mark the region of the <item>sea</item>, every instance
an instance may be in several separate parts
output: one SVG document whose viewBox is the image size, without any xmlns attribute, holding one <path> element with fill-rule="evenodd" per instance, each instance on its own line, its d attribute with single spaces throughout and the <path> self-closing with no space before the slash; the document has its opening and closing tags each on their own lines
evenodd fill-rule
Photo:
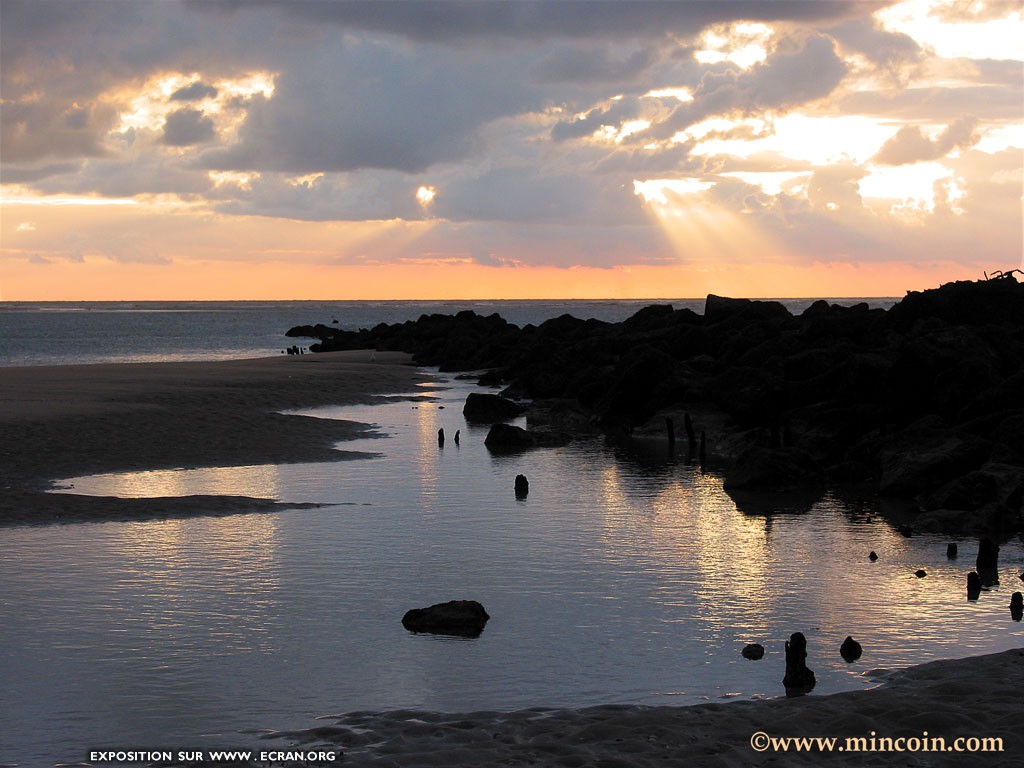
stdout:
<svg viewBox="0 0 1024 768">
<path fill-rule="evenodd" d="M 1024 565 L 1021 540 L 1002 544 L 999 583 L 969 601 L 964 586 L 979 544 L 970 538 L 917 534 L 907 539 L 888 520 L 882 500 L 830 490 L 795 496 L 731 497 L 715 467 L 702 471 L 659 440 L 606 441 L 598 437 L 512 455 L 493 454 L 483 445 L 487 428 L 464 421 L 461 408 L 475 381 L 430 370 L 426 384 L 376 404 L 311 409 L 305 415 L 371 424 L 369 435 L 338 445 L 358 458 L 330 462 L 119 473 L 55 479 L 54 492 L 138 498 L 238 493 L 316 506 L 266 513 L 129 522 L 0 527 L 0 765 L 84 765 L 93 751 L 284 748 L 296 737 L 315 747 L 318 727 L 347 712 L 405 709 L 456 713 L 614 704 L 675 706 L 783 696 L 784 643 L 794 631 L 805 633 L 818 696 L 879 685 L 877 670 L 1024 646 L 1024 631 L 1007 610 Z M 653 302 L 702 311 L 703 299 L 670 301 L 75 303 L 0 304 L 0 366 L 235 358 L 281 354 L 289 327 L 318 322 L 351 329 L 470 309 L 524 325 L 566 314 L 615 321 Z M 400 622 L 406 610 L 452 599 L 478 599 L 492 616 L 481 636 L 471 639 L 409 633 Z M 865 654 L 853 664 L 842 660 L 838 647 L 848 635 L 862 643 Z M 767 650 L 759 662 L 741 657 L 744 644 L 757 642 Z M 519 473 L 530 478 L 529 495 L 517 499 L 512 487 Z M 796 313 L 811 300 L 785 300 Z M 946 557 L 950 542 L 958 543 L 959 558 Z"/>
<path fill-rule="evenodd" d="M 568 314 L 581 318 L 618 322 L 651 304 L 666 304 L 703 313 L 705 298 L 668 300 L 622 300 L 390 301 L 160 302 L 0 302 L 0 367 L 9 366 L 116 362 L 145 362 L 245 358 L 277 354 L 300 340 L 284 336 L 290 327 L 320 323 L 347 330 L 369 329 L 380 323 L 401 323 L 431 314 L 452 314 L 467 310 L 483 315 L 497 314 L 520 327 Z M 846 298 L 828 300 L 849 305 L 864 301 L 873 306 L 890 307 L 896 298 Z M 815 299 L 781 299 L 791 312 L 800 313 Z"/>
</svg>

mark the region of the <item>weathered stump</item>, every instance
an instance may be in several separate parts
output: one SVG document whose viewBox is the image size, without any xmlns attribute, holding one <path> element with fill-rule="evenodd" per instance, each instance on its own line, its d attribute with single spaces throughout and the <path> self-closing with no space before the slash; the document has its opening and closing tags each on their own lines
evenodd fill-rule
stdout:
<svg viewBox="0 0 1024 768">
<path fill-rule="evenodd" d="M 522 474 L 518 474 L 515 479 L 514 489 L 516 498 L 523 499 L 529 494 L 529 482 L 527 477 Z"/>
<path fill-rule="evenodd" d="M 797 696 L 805 694 L 814 688 L 816 682 L 814 673 L 806 666 L 806 638 L 801 632 L 792 633 L 790 640 L 785 643 L 786 672 L 783 681 L 788 696 Z"/>
</svg>

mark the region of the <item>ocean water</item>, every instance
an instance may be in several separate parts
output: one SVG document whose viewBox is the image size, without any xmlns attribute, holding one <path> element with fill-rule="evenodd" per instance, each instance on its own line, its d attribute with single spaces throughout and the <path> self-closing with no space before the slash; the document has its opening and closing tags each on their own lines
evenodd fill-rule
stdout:
<svg viewBox="0 0 1024 768">
<path fill-rule="evenodd" d="M 874 685 L 867 671 L 1024 646 L 1024 629 L 1006 607 L 1024 566 L 1024 547 L 1018 539 L 1002 547 L 1000 584 L 968 602 L 963 585 L 977 553 L 977 541 L 928 535 L 902 536 L 882 517 L 876 501 L 834 494 L 733 499 L 713 469 L 704 474 L 656 440 L 614 445 L 599 439 L 512 455 L 494 455 L 483 445 L 486 429 L 463 421 L 461 409 L 472 382 L 435 373 L 430 384 L 386 404 L 318 409 L 309 414 L 376 425 L 376 435 L 339 446 L 366 456 L 352 461 L 114 474 L 59 479 L 60 492 L 143 497 L 238 492 L 321 506 L 281 512 L 178 520 L 0 528 L 0 682 L 0 762 L 31 766 L 82 763 L 92 749 L 203 749 L 283 746 L 260 738 L 271 730 L 315 728 L 317 717 L 359 710 L 410 708 L 455 712 L 614 703 L 675 705 L 782 696 L 783 643 L 794 630 L 806 634 L 819 695 Z M 399 623 L 406 610 L 450 599 L 479 599 L 492 616 L 481 637 L 470 640 L 408 633 Z M 847 634 L 864 643 L 863 660 L 847 665 L 837 651 Z M 746 642 L 761 642 L 768 652 L 762 661 L 748 662 L 738 653 Z M 519 473 L 530 477 L 530 494 L 520 501 L 512 491 Z M 188 351 L 150 343 L 151 360 Z M 225 318 L 252 310 L 203 308 L 203 316 Z M 958 541 L 960 558 L 946 559 L 947 542 Z M 284 325 L 320 320 L 313 311 Z"/>
<path fill-rule="evenodd" d="M 273 355 L 301 340 L 285 337 L 286 330 L 297 325 L 323 323 L 354 331 L 382 323 L 399 323 L 432 313 L 451 314 L 468 309 L 487 316 L 495 312 L 520 327 L 569 313 L 583 319 L 595 318 L 612 322 L 623 320 L 650 303 L 668 303 L 702 313 L 705 299 L 679 299 L 675 300 L 539 301 L 339 301 L 219 302 L 0 302 L 0 366 L 222 359 Z M 891 306 L 895 299 L 834 299 L 847 305 L 865 300 L 874 306 Z M 791 311 L 800 312 L 814 300 L 808 299 L 785 299 Z"/>
</svg>

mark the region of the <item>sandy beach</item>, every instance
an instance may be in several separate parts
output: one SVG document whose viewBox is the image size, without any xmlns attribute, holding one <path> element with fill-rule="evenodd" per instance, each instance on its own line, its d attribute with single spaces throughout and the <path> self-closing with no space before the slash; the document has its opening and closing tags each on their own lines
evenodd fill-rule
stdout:
<svg viewBox="0 0 1024 768">
<path fill-rule="evenodd" d="M 344 459 L 345 454 L 331 446 L 361 433 L 363 426 L 279 413 L 285 410 L 331 404 L 369 403 L 381 395 L 413 391 L 420 376 L 405 354 L 357 351 L 228 361 L 9 367 L 0 371 L 0 523 L 63 522 L 90 519 L 132 519 L 277 509 L 275 500 L 234 497 L 194 497 L 167 499 L 104 499 L 44 492 L 53 480 L 80 474 L 141 469 L 239 465 Z"/>
<path fill-rule="evenodd" d="M 352 713 L 330 719 L 336 722 L 307 731 L 277 734 L 278 739 L 306 751 L 334 750 L 342 765 L 411 768 L 440 766 L 591 766 L 598 768 L 652 768 L 662 766 L 1018 766 L 1024 756 L 1024 727 L 1021 720 L 1021 691 L 1024 686 L 1024 648 L 961 660 L 931 662 L 904 670 L 869 672 L 881 685 L 874 689 L 830 695 L 672 707 L 605 706 L 576 710 L 533 709 L 507 713 L 438 714 L 408 711 Z"/>
</svg>

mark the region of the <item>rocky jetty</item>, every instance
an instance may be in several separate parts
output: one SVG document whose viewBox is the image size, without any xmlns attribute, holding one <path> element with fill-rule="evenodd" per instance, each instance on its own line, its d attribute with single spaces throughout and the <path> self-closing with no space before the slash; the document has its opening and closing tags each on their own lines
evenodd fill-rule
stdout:
<svg viewBox="0 0 1024 768">
<path fill-rule="evenodd" d="M 950 283 L 935 289 L 909 293 L 890 310 L 816 302 L 796 316 L 778 302 L 707 296 L 704 315 L 666 305 L 648 306 L 620 324 L 565 316 L 520 328 L 495 315 L 484 317 L 468 311 L 452 316 L 426 315 L 415 321 L 353 332 L 322 325 L 293 328 L 288 335 L 319 338 L 312 351 L 361 348 L 410 352 L 417 363 L 450 371 L 487 370 L 487 383 L 504 385 L 506 396 L 531 399 L 540 408 L 551 401 L 578 426 L 622 438 L 648 431 L 672 438 L 665 425 L 692 416 L 692 427 L 707 437 L 707 463 L 724 471 L 728 487 L 760 491 L 835 484 L 865 484 L 884 496 L 910 500 L 917 510 L 913 529 L 992 535 L 998 540 L 1021 528 L 1024 487 L 1024 287 L 1010 275 L 998 279 Z"/>
</svg>

